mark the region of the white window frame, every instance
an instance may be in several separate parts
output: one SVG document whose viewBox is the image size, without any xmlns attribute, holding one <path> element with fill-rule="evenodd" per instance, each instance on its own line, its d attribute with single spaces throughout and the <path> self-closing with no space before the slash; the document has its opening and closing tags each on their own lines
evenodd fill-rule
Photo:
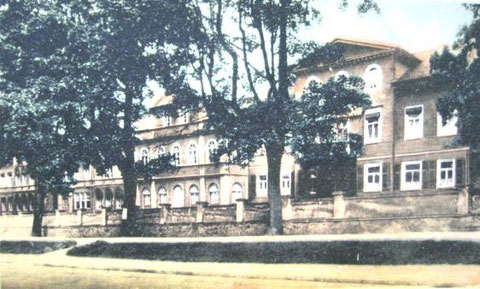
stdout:
<svg viewBox="0 0 480 289">
<path fill-rule="evenodd" d="M 181 148 L 179 144 L 175 144 L 172 146 L 171 153 L 173 158 L 172 159 L 172 165 L 179 166 L 181 163 L 181 152 L 180 154 L 181 149 L 179 148 Z"/>
<path fill-rule="evenodd" d="M 152 203 L 151 202 L 151 193 L 149 188 L 145 187 L 142 189 L 142 195 L 143 203 L 144 207 L 151 207 Z"/>
<path fill-rule="evenodd" d="M 363 78 L 365 82 L 365 91 L 368 92 L 372 92 L 377 90 L 382 87 L 383 83 L 383 72 L 381 67 L 377 64 L 371 64 L 365 69 Z M 376 70 L 375 69 L 379 72 L 372 72 L 372 70 Z"/>
<path fill-rule="evenodd" d="M 158 202 L 159 204 L 163 204 L 168 203 L 168 194 L 167 190 L 164 186 L 160 186 L 157 191 L 158 195 Z"/>
<path fill-rule="evenodd" d="M 439 159 L 438 161 L 437 159 L 436 179 L 436 187 L 439 188 L 454 188 L 456 183 L 456 160 L 454 159 Z M 447 171 L 449 170 L 453 171 L 452 172 L 452 176 L 451 183 L 442 183 L 441 176 L 441 171 L 445 171 L 448 177 L 448 175 Z M 452 162 L 452 167 L 449 169 L 443 169 L 441 168 L 441 164 L 445 162 Z"/>
<path fill-rule="evenodd" d="M 140 154 L 140 160 L 146 165 L 149 161 L 150 160 L 149 149 L 145 147 L 143 147 L 142 149 L 141 147 Z"/>
<path fill-rule="evenodd" d="M 217 141 L 214 139 L 209 139 L 207 142 L 207 163 L 210 163 L 211 161 L 210 159 L 213 152 L 217 150 L 218 146 Z"/>
<path fill-rule="evenodd" d="M 257 196 L 264 197 L 268 196 L 268 175 L 266 174 L 261 174 L 263 175 L 258 175 L 258 185 Z M 262 177 L 265 177 L 265 180 L 262 180 Z"/>
<path fill-rule="evenodd" d="M 200 201 L 200 191 L 198 186 L 194 184 L 195 185 L 191 185 L 189 189 L 190 199 L 190 205 L 195 207 L 196 203 Z"/>
<path fill-rule="evenodd" d="M 443 126 L 442 121 L 443 120 L 442 116 L 438 113 L 437 114 L 437 136 L 441 137 L 442 136 L 448 136 L 457 135 L 458 133 L 458 129 L 457 125 L 458 121 L 458 115 L 456 111 L 455 111 L 453 115 L 450 119 L 448 119 L 445 125 L 446 126 Z"/>
<path fill-rule="evenodd" d="M 290 195 L 291 193 L 291 172 L 289 172 L 281 175 L 281 195 Z"/>
<path fill-rule="evenodd" d="M 423 104 L 420 105 L 408 106 L 404 108 L 404 139 L 406 140 L 410 140 L 423 138 L 424 132 L 424 115 L 425 113 Z M 410 119 L 407 114 L 407 110 L 412 109 L 419 108 L 419 106 L 422 110 L 422 111 L 418 118 L 419 118 L 419 126 L 420 126 L 416 131 L 409 123 Z"/>
<path fill-rule="evenodd" d="M 367 144 L 378 143 L 381 141 L 382 137 L 382 132 L 383 128 L 382 121 L 383 123 L 382 111 L 382 107 L 377 107 L 379 108 L 368 109 L 370 110 L 365 111 L 364 118 L 364 143 Z M 368 122 L 367 120 L 369 115 L 373 115 L 378 113 L 379 117 L 377 122 L 378 124 L 378 133 L 377 137 L 374 138 L 369 136 L 368 131 Z"/>
<path fill-rule="evenodd" d="M 208 188 L 209 197 L 211 205 L 212 204 L 219 204 L 220 202 L 219 186 L 215 183 L 211 183 Z"/>
<path fill-rule="evenodd" d="M 188 164 L 197 164 L 198 162 L 198 148 L 196 143 L 194 142 L 190 142 L 188 145 Z"/>
<path fill-rule="evenodd" d="M 162 118 L 162 126 L 164 127 L 168 127 L 172 125 L 172 117 L 168 115 L 164 115 Z"/>
<path fill-rule="evenodd" d="M 383 163 L 381 162 L 376 162 L 374 163 L 368 163 L 364 164 L 364 172 L 363 176 L 364 180 L 363 179 L 364 187 L 364 192 L 380 192 L 382 191 L 383 183 L 382 184 L 383 169 L 382 171 Z M 372 183 L 374 184 L 370 184 L 368 181 L 369 174 L 368 169 L 375 167 L 379 167 L 379 170 L 378 174 L 379 178 L 379 182 L 378 184 Z M 373 178 L 375 179 L 374 175 Z"/>
<path fill-rule="evenodd" d="M 423 162 L 421 161 L 406 161 L 401 163 L 401 181 L 400 190 L 403 191 L 421 190 L 422 188 L 423 176 Z M 406 182 L 406 172 L 407 174 L 406 167 L 408 165 L 415 165 L 418 164 L 419 166 L 419 181 L 415 183 L 411 184 Z"/>
<path fill-rule="evenodd" d="M 173 189 L 173 196 L 172 207 L 184 207 L 185 205 L 185 197 L 183 189 L 181 185 L 175 185 Z M 177 189 L 178 187 L 178 191 Z"/>
<path fill-rule="evenodd" d="M 159 158 L 166 154 L 166 150 L 164 146 L 160 146 L 157 150 L 157 158 Z"/>
<path fill-rule="evenodd" d="M 74 209 L 77 210 L 89 209 L 91 208 L 91 204 L 90 195 L 88 192 L 76 192 L 73 194 L 74 200 Z"/>
<path fill-rule="evenodd" d="M 236 202 L 237 199 L 241 199 L 243 196 L 243 187 L 240 183 L 236 182 L 232 185 L 232 203 Z"/>
</svg>

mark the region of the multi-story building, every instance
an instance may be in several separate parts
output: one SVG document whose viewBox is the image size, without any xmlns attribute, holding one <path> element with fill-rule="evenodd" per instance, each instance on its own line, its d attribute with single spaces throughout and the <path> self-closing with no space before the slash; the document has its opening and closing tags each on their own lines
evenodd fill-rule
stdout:
<svg viewBox="0 0 480 289">
<path fill-rule="evenodd" d="M 350 132 L 363 135 L 363 153 L 357 160 L 357 194 L 397 193 L 415 191 L 447 190 L 462 187 L 469 183 L 469 147 L 455 146 L 454 141 L 458 133 L 455 117 L 443 122 L 436 109 L 436 102 L 442 93 L 432 84 L 429 72 L 429 60 L 434 50 L 415 53 L 411 53 L 395 45 L 350 39 L 336 39 L 332 42 L 344 48 L 344 59 L 331 64 L 318 64 L 296 70 L 298 77 L 294 89 L 299 94 L 310 81 L 324 82 L 330 77 L 341 75 L 355 75 L 363 78 L 365 82 L 365 90 L 371 97 L 372 105 L 367 111 L 354 111 L 346 127 Z"/>
<path fill-rule="evenodd" d="M 442 93 L 431 83 L 429 75 L 429 58 L 434 51 L 411 53 L 395 45 L 349 39 L 336 39 L 332 42 L 344 47 L 344 57 L 338 62 L 326 64 L 321 63 L 296 69 L 297 80 L 293 88 L 293 93 L 300 94 L 310 81 L 324 82 L 330 77 L 341 75 L 354 75 L 362 77 L 366 84 L 365 91 L 371 96 L 372 106 L 366 111 L 355 111 L 344 129 L 363 136 L 364 145 L 362 155 L 357 159 L 356 182 L 356 194 L 398 194 L 416 191 L 429 193 L 459 188 L 469 184 L 469 147 L 453 145 L 458 132 L 455 118 L 443 122 L 434 105 Z M 138 179 L 136 205 L 141 208 L 155 208 L 167 202 L 174 207 L 186 207 L 195 205 L 198 200 L 212 204 L 232 204 L 239 198 L 247 198 L 253 201 L 266 201 L 268 178 L 265 153 L 260 149 L 254 160 L 246 167 L 223 163 L 219 165 L 211 163 L 209 155 L 217 148 L 217 139 L 212 132 L 205 129 L 206 113 L 181 113 L 176 117 L 167 116 L 161 117 L 149 116 L 139 122 L 137 133 L 142 143 L 135 150 L 136 159 L 146 161 L 168 152 L 172 154 L 179 169 L 175 172 L 154 176 L 151 184 Z M 117 168 L 113 168 L 103 176 L 98 176 L 94 167 L 79 170 L 75 177 L 78 182 L 69 198 L 52 198 L 50 208 L 72 211 L 80 209 L 95 210 L 105 207 L 118 209 L 122 206 L 123 190 L 121 175 Z M 15 164 L 10 167 L 0 169 L 0 190 L 1 208 L 3 212 L 31 211 L 34 184 L 22 171 L 21 166 Z M 294 195 L 298 194 L 299 166 L 291 155 L 286 154 L 282 161 L 280 186 L 282 195 Z M 169 106 L 172 98 L 164 96 L 153 101 L 152 107 Z"/>
</svg>

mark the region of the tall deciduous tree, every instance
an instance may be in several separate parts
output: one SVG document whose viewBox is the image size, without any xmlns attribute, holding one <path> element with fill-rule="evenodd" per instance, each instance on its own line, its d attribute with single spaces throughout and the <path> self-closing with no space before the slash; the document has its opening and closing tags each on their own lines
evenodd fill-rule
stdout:
<svg viewBox="0 0 480 289">
<path fill-rule="evenodd" d="M 0 165 L 5 165 L 15 159 L 20 166 L 25 166 L 24 172 L 35 181 L 34 217 L 31 235 L 41 236 L 41 231 L 45 200 L 48 193 L 64 192 L 71 184 L 71 178 L 77 169 L 83 146 L 81 139 L 85 132 L 82 125 L 83 112 L 72 88 L 75 82 L 70 73 L 79 63 L 73 61 L 68 53 L 75 42 L 70 36 L 67 18 L 57 13 L 58 1 L 7 1 L 0 9 L 0 146 Z"/>
<path fill-rule="evenodd" d="M 89 125 L 87 139 L 90 145 L 89 159 L 99 172 L 116 165 L 122 173 L 125 194 L 124 207 L 128 209 L 128 216 L 122 227 L 124 235 L 132 233 L 136 206 L 136 187 L 137 177 L 144 175 L 151 176 L 152 170 L 157 173 L 169 169 L 167 158 L 157 159 L 142 167 L 141 163 L 135 163 L 134 150 L 139 141 L 136 135 L 136 124 L 147 112 L 144 105 L 144 100 L 149 94 L 146 83 L 160 77 L 170 86 L 177 87 L 179 92 L 185 95 L 189 93 L 188 89 L 184 89 L 184 67 L 194 59 L 188 47 L 201 35 L 200 26 L 195 24 L 194 10 L 189 9 L 190 1 L 183 0 L 150 1 L 136 0 L 89 0 L 85 1 L 72 1 L 67 10 L 79 28 L 78 31 L 84 40 L 82 49 L 76 51 L 76 57 L 84 64 L 76 75 L 81 79 L 77 87 L 78 93 L 85 96 L 85 105 L 88 111 L 87 120 Z"/>
<path fill-rule="evenodd" d="M 359 90 L 362 82 L 355 78 L 343 79 L 311 87 L 309 93 L 298 99 L 289 94 L 289 87 L 292 83 L 292 69 L 291 62 L 298 50 L 297 34 L 300 28 L 317 19 L 319 12 L 312 7 L 313 1 L 301 0 L 195 0 L 207 39 L 202 39 L 196 50 L 199 60 L 193 64 L 193 70 L 198 81 L 199 100 L 209 115 L 208 123 L 222 140 L 217 155 L 228 154 L 232 161 L 243 164 L 253 158 L 256 151 L 263 147 L 266 151 L 268 167 L 268 194 L 270 206 L 270 230 L 271 234 L 282 233 L 281 201 L 280 196 L 280 170 L 282 157 L 286 148 L 292 149 L 298 157 L 305 160 L 333 154 L 342 146 L 333 143 L 332 135 L 335 125 L 345 122 L 347 114 L 354 109 L 367 104 L 365 97 Z M 360 1 L 359 10 L 364 11 L 378 7 L 370 0 Z M 315 55 L 327 55 L 326 50 L 317 47 L 309 51 Z M 175 93 L 180 103 L 185 100 L 181 93 Z M 319 62 L 327 62 L 332 59 L 314 59 Z M 260 87 L 266 87 L 266 93 L 261 92 Z M 344 7 L 348 1 L 340 1 Z"/>
<path fill-rule="evenodd" d="M 436 53 L 430 58 L 431 66 L 431 72 L 435 85 L 443 90 L 443 94 L 437 103 L 437 108 L 444 121 L 454 116 L 458 117 L 459 139 L 460 144 L 469 145 L 473 157 L 473 162 L 474 174 L 479 175 L 480 163 L 480 62 L 478 55 L 480 48 L 480 4 L 466 4 L 465 8 L 470 10 L 473 14 L 473 22 L 462 28 L 459 33 L 459 37 L 454 45 L 452 50 L 446 48 L 440 53 Z"/>
</svg>

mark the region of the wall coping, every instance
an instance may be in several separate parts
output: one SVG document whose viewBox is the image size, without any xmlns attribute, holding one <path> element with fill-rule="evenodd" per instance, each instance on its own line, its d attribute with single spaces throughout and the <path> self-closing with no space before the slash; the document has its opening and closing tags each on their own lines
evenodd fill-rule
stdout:
<svg viewBox="0 0 480 289">
<path fill-rule="evenodd" d="M 385 193 L 381 193 L 363 194 L 356 196 L 351 196 L 345 197 L 345 200 L 354 200 L 375 199 L 387 199 L 394 198 L 417 197 L 439 196 L 450 195 L 456 195 L 460 192 L 457 189 L 456 191 L 450 190 L 441 190 L 439 191 L 436 190 L 432 191 L 415 191 L 397 192 L 393 194 L 391 192 Z"/>
</svg>

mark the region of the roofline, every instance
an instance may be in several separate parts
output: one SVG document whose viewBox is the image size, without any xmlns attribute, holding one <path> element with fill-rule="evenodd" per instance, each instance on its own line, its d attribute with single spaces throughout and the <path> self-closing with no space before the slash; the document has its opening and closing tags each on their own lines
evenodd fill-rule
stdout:
<svg viewBox="0 0 480 289">
<path fill-rule="evenodd" d="M 375 48 L 392 49 L 392 48 L 403 49 L 402 47 L 396 44 L 389 43 L 377 41 L 363 40 L 364 39 L 348 38 L 338 37 L 329 42 L 334 43 L 341 43 L 355 45 L 366 46 Z"/>
</svg>

